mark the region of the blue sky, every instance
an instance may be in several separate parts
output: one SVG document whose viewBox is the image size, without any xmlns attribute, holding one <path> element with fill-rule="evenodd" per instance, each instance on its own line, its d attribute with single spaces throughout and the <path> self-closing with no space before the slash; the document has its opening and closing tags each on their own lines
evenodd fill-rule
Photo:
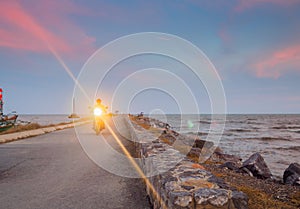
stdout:
<svg viewBox="0 0 300 209">
<path fill-rule="evenodd" d="M 59 61 L 58 57 L 66 64 L 76 78 L 87 59 L 99 48 L 111 41 L 122 36 L 142 32 L 162 32 L 176 35 L 190 41 L 205 53 L 215 66 L 222 80 L 227 100 L 227 108 L 229 113 L 300 113 L 300 29 L 299 25 L 300 17 L 300 0 L 254 0 L 250 1 L 240 0 L 218 0 L 146 1 L 85 1 L 81 0 L 43 1 L 32 0 L 24 1 L 0 1 L 0 86 L 4 91 L 5 112 L 14 111 L 30 114 L 69 113 L 71 109 L 71 104 L 74 86 L 74 82 Z M 176 107 L 168 109 L 168 105 L 172 106 L 172 99 L 157 92 L 148 92 L 144 97 L 138 98 L 132 103 L 131 112 L 150 111 L 158 105 L 158 101 L 153 101 L 152 97 L 158 97 L 165 112 L 177 112 Z M 148 61 L 144 61 L 148 57 L 138 58 L 123 63 L 123 68 L 132 69 L 155 66 L 159 63 L 167 68 L 170 61 L 159 58 L 149 57 Z M 199 95 L 199 103 L 204 103 L 202 111 L 208 113 L 210 109 L 205 92 Z M 194 92 L 203 91 L 203 87 L 191 85 Z M 117 79 L 118 74 L 115 68 L 116 73 L 111 75 L 112 80 Z M 108 81 L 105 88 L 110 89 Z"/>
</svg>

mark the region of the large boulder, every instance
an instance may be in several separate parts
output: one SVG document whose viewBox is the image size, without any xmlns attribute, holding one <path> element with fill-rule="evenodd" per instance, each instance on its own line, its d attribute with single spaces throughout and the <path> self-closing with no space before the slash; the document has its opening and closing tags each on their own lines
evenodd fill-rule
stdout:
<svg viewBox="0 0 300 209">
<path fill-rule="evenodd" d="M 254 176 L 260 179 L 267 179 L 272 177 L 272 175 L 263 157 L 258 153 L 255 153 L 248 158 L 244 163 L 243 161 L 243 165 L 241 169 L 245 168 L 249 170 L 253 175 Z"/>
<path fill-rule="evenodd" d="M 296 186 L 300 186 L 300 164 L 296 163 L 291 163 L 288 168 L 284 171 L 283 180 L 285 184 L 293 185 Z"/>
<path fill-rule="evenodd" d="M 243 209 L 247 209 L 248 207 L 248 199 L 249 201 L 248 197 L 245 193 L 238 191 L 233 191 L 232 194 L 232 199 L 234 207 L 230 207 L 230 208 Z"/>
</svg>

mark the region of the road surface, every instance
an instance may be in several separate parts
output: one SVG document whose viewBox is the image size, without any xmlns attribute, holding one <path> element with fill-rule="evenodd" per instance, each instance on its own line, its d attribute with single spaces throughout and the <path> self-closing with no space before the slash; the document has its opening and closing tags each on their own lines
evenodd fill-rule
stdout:
<svg viewBox="0 0 300 209">
<path fill-rule="evenodd" d="M 88 158 L 77 139 L 74 129 L 72 128 L 18 141 L 0 145 L 0 208 L 6 209 L 39 208 L 45 209 L 50 208 L 68 208 L 72 209 L 81 208 L 85 209 L 94 208 L 116 209 L 127 208 L 141 209 L 150 207 L 142 180 L 117 176 L 101 168 Z M 102 136 L 95 136 L 91 128 L 90 123 L 79 128 L 85 129 L 87 134 L 95 140 L 103 140 Z M 113 142 L 110 133 L 106 130 L 103 136 L 120 151 L 117 144 Z M 121 137 L 123 142 L 127 148 L 132 149 L 132 145 L 127 141 Z"/>
</svg>

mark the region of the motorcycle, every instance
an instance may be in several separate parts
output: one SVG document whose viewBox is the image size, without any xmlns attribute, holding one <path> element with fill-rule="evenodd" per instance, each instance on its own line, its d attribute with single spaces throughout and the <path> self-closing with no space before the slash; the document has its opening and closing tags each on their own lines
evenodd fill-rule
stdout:
<svg viewBox="0 0 300 209">
<path fill-rule="evenodd" d="M 96 135 L 99 135 L 103 129 L 105 129 L 104 117 L 104 113 L 102 109 L 98 107 L 97 106 L 94 110 L 94 129 L 96 133 Z"/>
</svg>

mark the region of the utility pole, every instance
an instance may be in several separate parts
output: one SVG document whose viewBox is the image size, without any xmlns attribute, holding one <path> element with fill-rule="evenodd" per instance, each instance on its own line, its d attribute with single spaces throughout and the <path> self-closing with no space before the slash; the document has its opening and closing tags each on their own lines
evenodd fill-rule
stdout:
<svg viewBox="0 0 300 209">
<path fill-rule="evenodd" d="M 3 97 L 2 93 L 3 91 L 1 87 L 0 89 L 0 116 L 4 115 L 3 114 Z"/>
</svg>

